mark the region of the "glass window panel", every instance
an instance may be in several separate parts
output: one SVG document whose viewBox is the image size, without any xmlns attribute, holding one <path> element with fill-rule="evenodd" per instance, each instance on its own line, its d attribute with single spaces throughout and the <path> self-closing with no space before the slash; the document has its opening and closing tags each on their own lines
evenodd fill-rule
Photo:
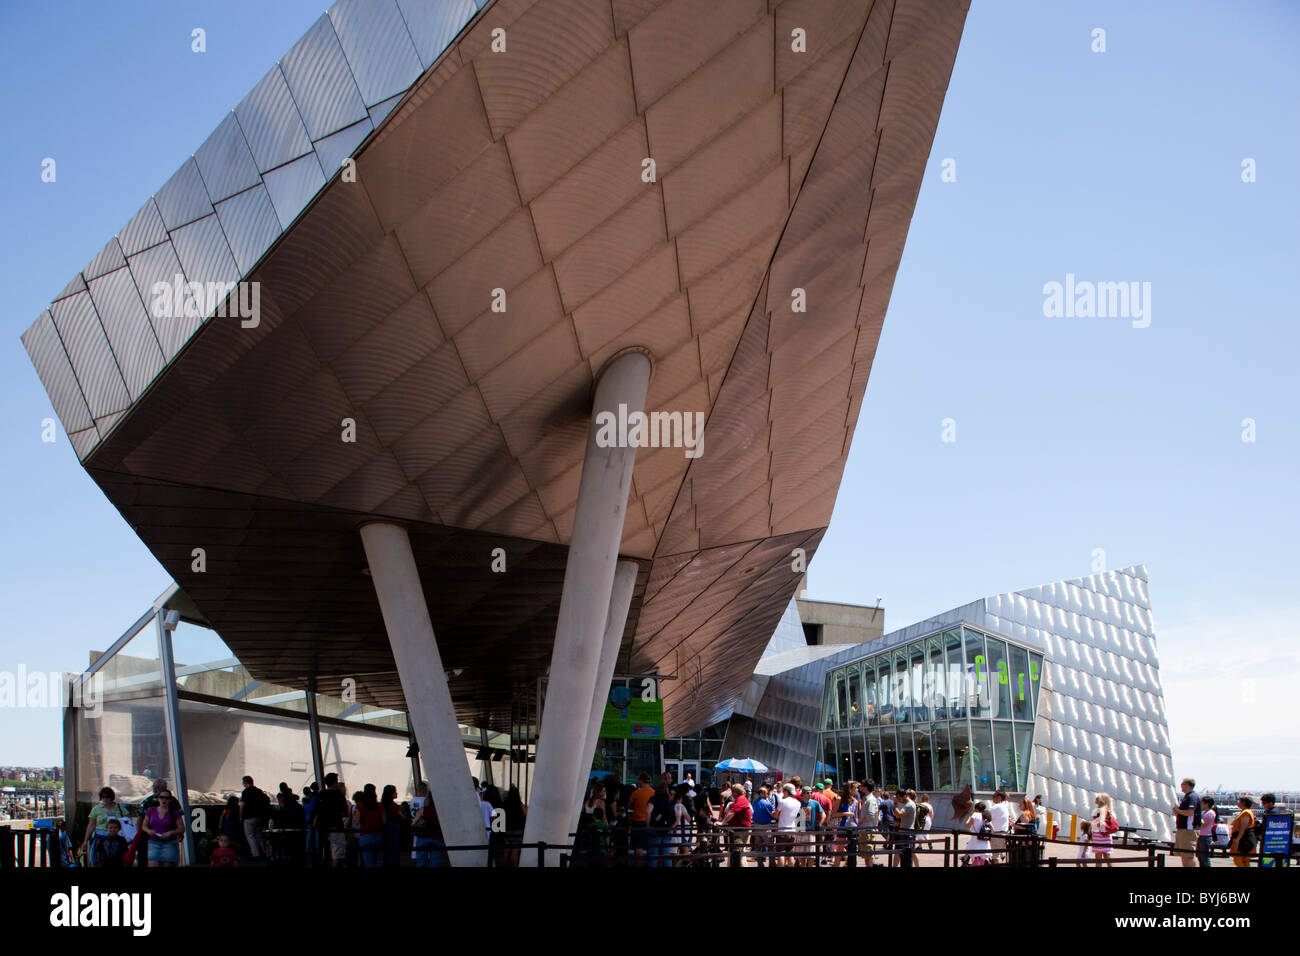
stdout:
<svg viewBox="0 0 1300 956">
<path fill-rule="evenodd" d="M 888 787 L 897 787 L 899 778 L 899 760 L 896 731 L 892 728 L 882 732 L 882 744 L 883 784 Z"/>
<path fill-rule="evenodd" d="M 972 759 L 975 775 L 975 790 L 979 792 L 990 792 L 996 788 L 995 765 L 993 757 L 992 736 L 989 722 L 972 720 L 971 729 L 972 738 L 971 743 Z"/>
<path fill-rule="evenodd" d="M 664 760 L 681 760 L 681 754 L 682 740 L 679 738 L 665 738 L 663 742 L 664 748 Z"/>
<path fill-rule="evenodd" d="M 972 765 L 968 727 L 965 721 L 951 722 L 949 728 L 951 743 L 951 758 L 955 771 L 953 778 L 953 790 L 959 792 L 967 786 L 973 786 L 974 769 Z"/>
<path fill-rule="evenodd" d="M 892 725 L 896 719 L 893 694 L 893 684 L 890 655 L 887 653 L 878 657 L 874 660 L 877 670 L 877 691 L 879 720 L 882 725 Z"/>
<path fill-rule="evenodd" d="M 985 654 L 983 634 L 970 629 L 963 629 L 965 634 L 966 679 L 965 684 L 968 709 L 971 718 L 988 717 L 991 712 L 989 669 L 988 659 Z"/>
<path fill-rule="evenodd" d="M 835 726 L 834 676 L 833 673 L 827 676 L 822 726 L 822 730 L 833 730 Z"/>
<path fill-rule="evenodd" d="M 838 760 L 834 734 L 823 734 L 821 762 L 816 769 L 816 778 L 822 780 L 829 778 L 838 782 L 839 777 L 838 770 Z"/>
<path fill-rule="evenodd" d="M 1029 694 L 1033 709 L 1033 714 L 1036 718 L 1039 699 L 1039 689 L 1044 665 L 1042 655 L 1031 653 L 1030 658 L 1028 680 L 1030 690 Z"/>
<path fill-rule="evenodd" d="M 863 731 L 858 731 L 852 734 L 853 755 L 852 766 L 852 779 L 860 781 L 866 780 L 867 773 L 865 763 L 866 756 L 864 746 Z"/>
<path fill-rule="evenodd" d="M 900 648 L 894 651 L 892 656 L 893 668 L 893 700 L 895 711 L 895 723 L 910 721 L 910 694 L 906 649 Z"/>
<path fill-rule="evenodd" d="M 1010 651 L 1010 678 L 1011 712 L 1013 717 L 1018 720 L 1032 720 L 1031 688 L 1029 684 L 1029 659 L 1027 649 L 1011 644 Z"/>
<path fill-rule="evenodd" d="M 945 693 L 943 644 L 941 638 L 935 637 L 927 642 L 926 678 L 927 690 L 926 697 L 931 719 L 942 719 L 947 717 L 947 711 Z"/>
<path fill-rule="evenodd" d="M 840 733 L 837 737 L 839 756 L 839 780 L 846 781 L 853 779 L 852 772 L 852 753 L 848 734 Z"/>
<path fill-rule="evenodd" d="M 701 741 L 701 752 L 700 761 L 702 764 L 711 768 L 721 760 L 722 741 Z"/>
<path fill-rule="evenodd" d="M 914 721 L 924 721 L 930 719 L 930 703 L 927 697 L 928 691 L 924 678 L 925 647 L 923 643 L 918 643 L 908 647 L 909 677 L 911 688 L 912 716 Z"/>
<path fill-rule="evenodd" d="M 864 714 L 865 724 L 869 726 L 876 724 L 877 716 L 876 675 L 874 662 L 868 661 L 862 664 L 862 672 L 864 703 Z"/>
<path fill-rule="evenodd" d="M 986 653 L 988 660 L 991 716 L 996 719 L 1010 719 L 1011 710 L 1010 677 L 1007 644 L 1003 641 L 990 636 L 986 638 Z"/>
<path fill-rule="evenodd" d="M 934 761 L 935 789 L 942 791 L 952 791 L 952 785 L 956 772 L 949 740 L 948 723 L 938 723 L 933 725 L 932 734 Z"/>
<path fill-rule="evenodd" d="M 944 633 L 943 638 L 946 661 L 946 676 L 947 706 L 949 717 L 963 719 L 966 715 L 966 698 L 964 690 L 964 668 L 961 636 L 959 629 Z"/>
<path fill-rule="evenodd" d="M 876 728 L 867 732 L 867 740 L 869 751 L 868 777 L 874 781 L 884 781 L 884 774 L 882 760 L 881 737 L 881 731 Z"/>
<path fill-rule="evenodd" d="M 915 764 L 911 728 L 905 726 L 898 729 L 899 746 L 898 753 L 899 758 L 898 785 L 904 787 L 914 787 L 916 782 L 915 777 Z"/>
<path fill-rule="evenodd" d="M 921 791 L 929 791 L 934 789 L 935 782 L 933 768 L 932 735 L 930 726 L 919 724 L 913 727 L 913 735 L 916 758 L 916 788 Z"/>
<path fill-rule="evenodd" d="M 1017 775 L 1016 790 L 1024 791 L 1027 786 L 1028 772 L 1032 751 L 1033 725 L 1017 723 L 1014 728 L 1015 744 L 1018 771 Z"/>
<path fill-rule="evenodd" d="M 855 664 L 848 669 L 848 726 L 855 728 L 861 726 L 862 718 L 860 672 L 859 666 Z"/>
<path fill-rule="evenodd" d="M 836 672 L 835 682 L 837 710 L 835 727 L 841 729 L 846 728 L 849 714 L 847 697 L 846 676 L 844 670 L 840 670 Z"/>
<path fill-rule="evenodd" d="M 995 721 L 993 725 L 993 753 L 996 772 L 996 786 L 1010 790 L 1017 790 L 1017 760 L 1010 721 Z"/>
</svg>

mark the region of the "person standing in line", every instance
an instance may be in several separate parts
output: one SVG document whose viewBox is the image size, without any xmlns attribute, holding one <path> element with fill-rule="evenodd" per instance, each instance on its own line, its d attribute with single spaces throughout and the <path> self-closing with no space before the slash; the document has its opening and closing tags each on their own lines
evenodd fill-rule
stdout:
<svg viewBox="0 0 1300 956">
<path fill-rule="evenodd" d="M 672 830 L 675 820 L 673 801 L 666 784 L 661 780 L 651 797 L 648 835 L 649 867 L 659 867 L 672 866 L 671 851 Z"/>
<path fill-rule="evenodd" d="M 381 807 L 384 812 L 382 865 L 387 868 L 395 868 L 399 866 L 403 824 L 406 814 L 397 802 L 397 788 L 393 785 L 385 785 L 380 800 Z M 292 801 L 293 796 L 291 790 L 285 797 L 286 805 Z"/>
<path fill-rule="evenodd" d="M 1047 815 L 1047 810 L 1043 803 L 1043 797 L 1041 794 L 1035 796 L 1033 803 L 1036 817 L 1036 827 L 1038 835 L 1044 838 L 1048 835 L 1046 831 Z"/>
<path fill-rule="evenodd" d="M 874 865 L 873 846 L 881 825 L 881 802 L 876 793 L 876 782 L 872 779 L 868 779 L 861 789 L 859 817 L 862 829 L 859 834 L 859 848 L 864 850 L 864 865 L 870 867 Z"/>
<path fill-rule="evenodd" d="M 773 839 L 777 807 L 775 798 L 771 796 L 766 785 L 759 786 L 757 799 L 752 802 L 753 814 L 753 854 L 759 867 L 767 865 L 770 849 L 776 843 Z"/>
<path fill-rule="evenodd" d="M 967 851 L 972 851 L 966 858 L 969 866 L 982 866 L 990 864 L 988 851 L 991 847 L 992 826 L 989 820 L 988 808 L 984 802 L 980 801 L 973 804 L 971 814 L 967 821 L 967 831 L 972 834 L 966 845 Z"/>
<path fill-rule="evenodd" d="M 732 799 L 721 822 L 721 826 L 736 828 L 731 831 L 731 847 L 741 851 L 749 844 L 752 826 L 752 808 L 746 797 L 743 785 L 738 783 L 731 786 Z"/>
<path fill-rule="evenodd" d="M 992 823 L 993 835 L 991 846 L 994 853 L 993 859 L 997 862 L 1003 862 L 1005 858 L 1006 836 L 1011 830 L 1012 813 L 1006 792 L 999 788 L 993 795 L 993 801 L 989 809 L 989 815 Z"/>
<path fill-rule="evenodd" d="M 782 797 L 779 803 L 777 813 L 777 825 L 779 829 L 775 838 L 777 856 L 773 861 L 776 866 L 787 866 L 794 865 L 796 861 L 792 855 L 800 822 L 802 818 L 802 805 L 796 794 L 796 789 L 793 783 L 785 783 L 782 788 Z"/>
<path fill-rule="evenodd" d="M 260 859 L 263 855 L 263 836 L 266 822 L 270 814 L 270 799 L 264 791 L 254 785 L 253 777 L 247 775 L 242 778 L 243 790 L 240 796 L 241 821 L 252 859 Z"/>
<path fill-rule="evenodd" d="M 1235 867 L 1249 868 L 1257 845 L 1255 830 L 1255 818 L 1252 798 L 1243 795 L 1238 801 L 1237 805 L 1240 811 L 1232 823 L 1229 850 Z"/>
<path fill-rule="evenodd" d="M 358 842 L 363 866 L 367 868 L 378 867 L 382 860 L 384 845 L 384 827 L 386 820 L 386 814 L 376 795 L 374 788 L 368 785 L 360 794 L 352 812 L 352 824 L 358 835 Z"/>
<path fill-rule="evenodd" d="M 340 868 L 345 864 L 347 853 L 347 837 L 344 831 L 344 822 L 349 813 L 343 787 L 336 773 L 325 774 L 323 788 L 317 796 L 313 816 L 309 823 L 317 835 L 316 845 L 323 848 L 327 843 L 330 849 L 331 867 Z"/>
<path fill-rule="evenodd" d="M 1217 817 L 1212 797 L 1201 797 L 1201 825 L 1197 832 L 1197 840 L 1196 855 L 1200 867 L 1206 868 L 1211 866 L 1210 853 Z"/>
<path fill-rule="evenodd" d="M 898 843 L 901 867 L 914 867 L 914 846 L 917 810 L 917 804 L 911 799 L 910 792 L 900 789 L 895 796 L 895 816 L 900 834 Z"/>
<path fill-rule="evenodd" d="M 670 842 L 671 852 L 676 856 L 683 856 L 689 854 L 692 844 L 691 834 L 693 814 L 687 803 L 691 800 L 691 789 L 684 783 L 676 789 L 674 796 L 672 834 Z"/>
<path fill-rule="evenodd" d="M 444 839 L 434 804 L 426 795 L 416 808 L 412 822 L 413 846 L 416 867 L 440 867 L 448 865 Z"/>
<path fill-rule="evenodd" d="M 1092 824 L 1088 819 L 1080 822 L 1079 836 L 1081 843 L 1076 859 L 1086 862 L 1092 839 Z"/>
<path fill-rule="evenodd" d="M 831 797 L 826 793 L 824 784 L 819 783 L 815 785 L 811 795 L 812 801 L 817 804 L 818 810 L 814 815 L 810 810 L 810 820 L 814 825 L 814 848 L 824 850 L 827 842 L 827 830 L 829 829 L 833 804 Z M 814 866 L 817 862 L 816 855 L 813 861 Z"/>
<path fill-rule="evenodd" d="M 838 833 L 836 841 L 836 851 L 844 851 L 835 858 L 835 867 L 846 865 L 848 844 L 847 835 L 850 828 L 856 828 L 858 824 L 858 816 L 860 805 L 857 794 L 859 785 L 856 781 L 849 781 L 846 785 L 839 807 L 834 816 Z"/>
<path fill-rule="evenodd" d="M 650 816 L 650 802 L 655 792 L 650 783 L 650 774 L 643 772 L 638 777 L 638 787 L 629 798 L 627 803 L 634 855 L 637 861 L 637 865 L 641 865 L 650 844 L 649 824 Z"/>
<path fill-rule="evenodd" d="M 928 794 L 922 794 L 918 802 L 918 819 L 920 822 L 920 829 L 927 832 L 932 830 L 935 811 Z"/>
<path fill-rule="evenodd" d="M 1113 848 L 1111 835 L 1118 830 L 1118 822 L 1113 812 L 1111 797 L 1105 793 L 1099 793 L 1095 799 L 1096 809 L 1091 820 L 1091 844 L 1096 866 L 1100 867 L 1104 861 L 1107 867 L 1112 867 L 1111 853 Z"/>
<path fill-rule="evenodd" d="M 1184 867 L 1193 867 L 1198 865 L 1194 853 L 1201 822 L 1201 805 L 1199 796 L 1195 793 L 1195 779 L 1185 777 L 1180 784 L 1183 796 L 1179 804 L 1171 808 L 1175 819 L 1175 841 L 1176 853 Z"/>
<path fill-rule="evenodd" d="M 884 788 L 879 803 L 879 819 L 878 826 L 884 848 L 887 853 L 887 866 L 892 868 L 898 866 L 898 860 L 894 832 L 896 805 L 887 788 Z"/>
</svg>

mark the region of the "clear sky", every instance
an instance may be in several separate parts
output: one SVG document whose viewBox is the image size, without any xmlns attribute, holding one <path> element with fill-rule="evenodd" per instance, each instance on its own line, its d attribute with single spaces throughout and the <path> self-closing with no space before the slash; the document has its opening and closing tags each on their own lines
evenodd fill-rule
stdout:
<svg viewBox="0 0 1300 956">
<path fill-rule="evenodd" d="M 890 630 L 985 595 L 1090 573 L 1101 548 L 1107 568 L 1147 563 L 1176 769 L 1209 785 L 1300 790 L 1295 689 L 1300 670 L 1298 565 L 1300 442 L 1296 293 L 1300 136 L 1300 5 L 1288 2 L 1055 3 L 976 0 L 971 8 L 829 533 L 810 570 L 812 597 L 869 604 L 882 595 Z M 136 618 L 169 579 L 78 464 L 65 436 L 42 444 L 39 424 L 53 410 L 17 337 L 321 13 L 321 1 L 48 3 L 14 1 L 0 5 L 0 87 L 6 90 L 5 146 L 0 152 L 0 278 L 7 293 L 0 338 L 0 439 L 3 443 L 0 670 L 77 670 Z M 1075 281 L 1150 283 L 1148 328 L 1125 318 L 1046 317 L 1044 284 Z M 58 711 L 0 710 L 0 763 L 62 763 Z M 190 52 L 192 28 L 207 30 L 207 53 Z M 43 158 L 57 159 L 57 183 L 41 182 Z M 1243 159 L 1254 159 L 1257 182 L 1242 182 Z M 1106 52 L 1092 52 L 1094 28 L 1105 29 Z M 1243 442 L 1243 419 L 1254 419 L 1255 441 Z"/>
</svg>

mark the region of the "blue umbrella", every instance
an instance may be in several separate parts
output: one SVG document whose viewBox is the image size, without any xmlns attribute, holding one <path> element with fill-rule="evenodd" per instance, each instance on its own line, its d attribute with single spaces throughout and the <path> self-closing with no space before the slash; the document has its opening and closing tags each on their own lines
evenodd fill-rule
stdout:
<svg viewBox="0 0 1300 956">
<path fill-rule="evenodd" d="M 756 773 L 765 773 L 770 769 L 760 762 L 747 758 L 729 758 L 716 765 L 715 770 L 720 771 L 732 771 Z"/>
</svg>

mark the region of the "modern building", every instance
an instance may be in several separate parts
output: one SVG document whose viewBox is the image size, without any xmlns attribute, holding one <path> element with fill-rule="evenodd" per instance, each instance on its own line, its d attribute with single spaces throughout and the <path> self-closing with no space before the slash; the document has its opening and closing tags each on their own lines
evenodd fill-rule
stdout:
<svg viewBox="0 0 1300 956">
<path fill-rule="evenodd" d="M 1111 794 L 1120 821 L 1159 839 L 1170 839 L 1170 809 L 1177 801 L 1145 565 L 987 597 L 865 643 L 844 648 L 786 646 L 765 655 L 729 725 L 725 754 L 751 756 L 785 773 L 843 781 L 872 779 L 889 786 L 905 785 L 936 794 L 958 794 L 968 787 L 978 800 L 1001 788 L 1013 794 L 1042 795 L 1049 810 L 1090 818 L 1098 792 Z M 936 823 L 952 822 L 952 807 L 936 800 Z M 789 631 L 799 623 L 788 613 L 782 625 Z"/>
<path fill-rule="evenodd" d="M 548 679 L 545 708 L 528 734 L 537 740 L 527 840 L 560 843 L 571 827 L 613 674 L 662 677 L 663 731 L 680 737 L 718 722 L 750 674 L 828 525 L 964 22 L 966 0 L 338 0 L 35 320 L 22 338 L 82 465 L 256 681 L 332 696 L 346 685 L 368 706 L 407 713 L 450 841 L 469 846 L 483 836 L 459 726 L 510 732 L 520 690 Z"/>
</svg>

